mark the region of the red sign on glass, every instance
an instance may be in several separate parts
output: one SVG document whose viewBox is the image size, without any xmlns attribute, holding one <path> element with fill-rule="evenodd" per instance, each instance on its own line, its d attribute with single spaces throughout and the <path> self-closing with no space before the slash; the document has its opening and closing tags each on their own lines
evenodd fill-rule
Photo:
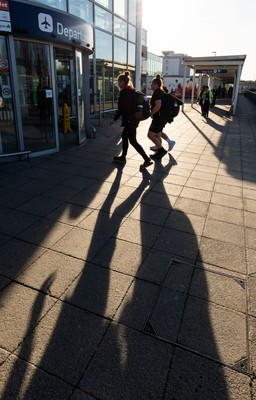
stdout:
<svg viewBox="0 0 256 400">
<path fill-rule="evenodd" d="M 7 72 L 9 71 L 8 60 L 6 59 L 0 59 L 0 72 Z"/>
<path fill-rule="evenodd" d="M 9 10 L 9 2 L 5 0 L 0 0 L 0 10 L 10 11 Z"/>
</svg>

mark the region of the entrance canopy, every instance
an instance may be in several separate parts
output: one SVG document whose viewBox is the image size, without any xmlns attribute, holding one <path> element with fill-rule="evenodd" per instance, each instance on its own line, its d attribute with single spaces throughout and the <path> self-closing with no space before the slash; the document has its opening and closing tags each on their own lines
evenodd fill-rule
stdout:
<svg viewBox="0 0 256 400">
<path fill-rule="evenodd" d="M 214 78 L 219 80 L 223 84 L 233 84 L 232 109 L 233 114 L 235 114 L 239 87 L 239 84 L 243 66 L 245 61 L 246 55 L 235 55 L 233 56 L 223 56 L 201 57 L 188 57 L 186 55 L 183 59 L 183 65 L 193 70 L 195 79 L 195 74 L 203 75 L 207 75 L 209 77 L 209 81 L 213 81 Z M 186 68 L 184 68 L 184 82 L 186 77 Z M 185 91 L 183 95 L 185 98 Z M 192 97 L 192 103 L 193 101 L 193 96 Z M 184 104 L 184 97 L 183 102 Z"/>
</svg>

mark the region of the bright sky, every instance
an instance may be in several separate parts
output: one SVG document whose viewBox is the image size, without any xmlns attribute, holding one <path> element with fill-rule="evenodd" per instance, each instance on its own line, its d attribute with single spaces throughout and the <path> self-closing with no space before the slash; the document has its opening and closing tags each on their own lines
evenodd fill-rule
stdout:
<svg viewBox="0 0 256 400">
<path fill-rule="evenodd" d="M 215 51 L 218 56 L 239 55 L 246 55 L 245 63 L 243 67 L 241 80 L 256 80 L 256 0 L 198 0 L 194 1 L 188 0 L 143 0 L 142 27 L 148 31 L 147 42 L 149 52 L 158 55 L 162 55 L 162 51 L 169 50 L 187 55 L 192 57 L 203 56 L 213 56 Z"/>
</svg>

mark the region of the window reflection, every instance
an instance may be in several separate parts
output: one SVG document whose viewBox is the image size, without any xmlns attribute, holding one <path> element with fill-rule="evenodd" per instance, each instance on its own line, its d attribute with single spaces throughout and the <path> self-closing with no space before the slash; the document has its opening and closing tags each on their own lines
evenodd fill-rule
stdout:
<svg viewBox="0 0 256 400">
<path fill-rule="evenodd" d="M 96 28 L 95 35 L 95 49 L 96 59 L 99 59 L 112 60 L 112 35 L 106 33 L 98 30 Z"/>
<path fill-rule="evenodd" d="M 83 0 L 82 2 L 79 0 L 69 0 L 69 11 L 70 13 L 79 17 L 83 19 L 87 22 L 93 24 L 93 6 L 90 0 Z"/>
<path fill-rule="evenodd" d="M 114 17 L 114 34 L 119 36 L 125 39 L 127 39 L 127 23 L 121 19 L 117 17 Z"/>
<path fill-rule="evenodd" d="M 125 40 L 115 37 L 114 40 L 114 61 L 117 62 L 124 64 L 128 63 L 127 62 L 127 43 Z"/>
<path fill-rule="evenodd" d="M 112 0 L 96 0 L 96 3 L 98 3 L 102 5 L 110 10 L 112 10 Z"/>
<path fill-rule="evenodd" d="M 66 11 L 67 13 L 67 1 L 65 0 L 36 0 L 39 2 L 48 6 L 55 8 L 59 10 Z"/>
<path fill-rule="evenodd" d="M 50 54 L 49 46 L 37 43 L 33 43 L 15 40 L 15 49 L 17 70 L 19 86 L 19 96 L 21 111 L 24 141 L 26 150 L 38 151 L 56 147 L 55 136 L 53 126 L 53 90 L 51 85 Z"/>
<path fill-rule="evenodd" d="M 128 38 L 130 42 L 131 41 L 135 43 L 136 41 L 136 28 L 133 26 L 129 25 L 129 34 Z"/>
<path fill-rule="evenodd" d="M 100 7 L 95 6 L 95 25 L 100 28 L 101 28 L 110 32 L 112 32 L 112 14 L 108 12 Z"/>
<path fill-rule="evenodd" d="M 127 0 L 114 0 L 114 13 L 126 19 L 127 19 Z"/>
<path fill-rule="evenodd" d="M 128 46 L 128 63 L 129 65 L 133 65 L 134 67 L 135 63 L 135 44 L 129 43 Z"/>
<path fill-rule="evenodd" d="M 9 65 L 8 58 L 5 41 L 5 37 L 0 37 L 0 52 L 1 56 L 0 65 L 0 154 L 4 153 L 13 152 L 17 151 L 17 141 L 14 120 L 13 104 L 11 83 Z"/>
<path fill-rule="evenodd" d="M 128 4 L 129 8 L 129 22 L 133 23 L 135 26 L 136 22 L 136 6 L 137 0 L 129 0 Z"/>
</svg>

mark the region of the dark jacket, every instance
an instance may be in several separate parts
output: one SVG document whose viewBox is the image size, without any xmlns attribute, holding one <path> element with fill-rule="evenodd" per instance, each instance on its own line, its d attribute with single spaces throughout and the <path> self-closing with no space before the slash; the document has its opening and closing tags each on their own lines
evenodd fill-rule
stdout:
<svg viewBox="0 0 256 400">
<path fill-rule="evenodd" d="M 125 126 L 128 122 L 132 122 L 137 123 L 137 122 L 134 117 L 134 115 L 137 110 L 137 106 L 135 100 L 134 91 L 135 93 L 135 88 L 134 88 L 130 86 L 126 86 L 120 91 L 120 95 L 118 101 L 118 108 L 114 117 L 114 121 L 118 120 L 121 115 L 122 117 L 122 121 L 121 126 Z"/>
</svg>

